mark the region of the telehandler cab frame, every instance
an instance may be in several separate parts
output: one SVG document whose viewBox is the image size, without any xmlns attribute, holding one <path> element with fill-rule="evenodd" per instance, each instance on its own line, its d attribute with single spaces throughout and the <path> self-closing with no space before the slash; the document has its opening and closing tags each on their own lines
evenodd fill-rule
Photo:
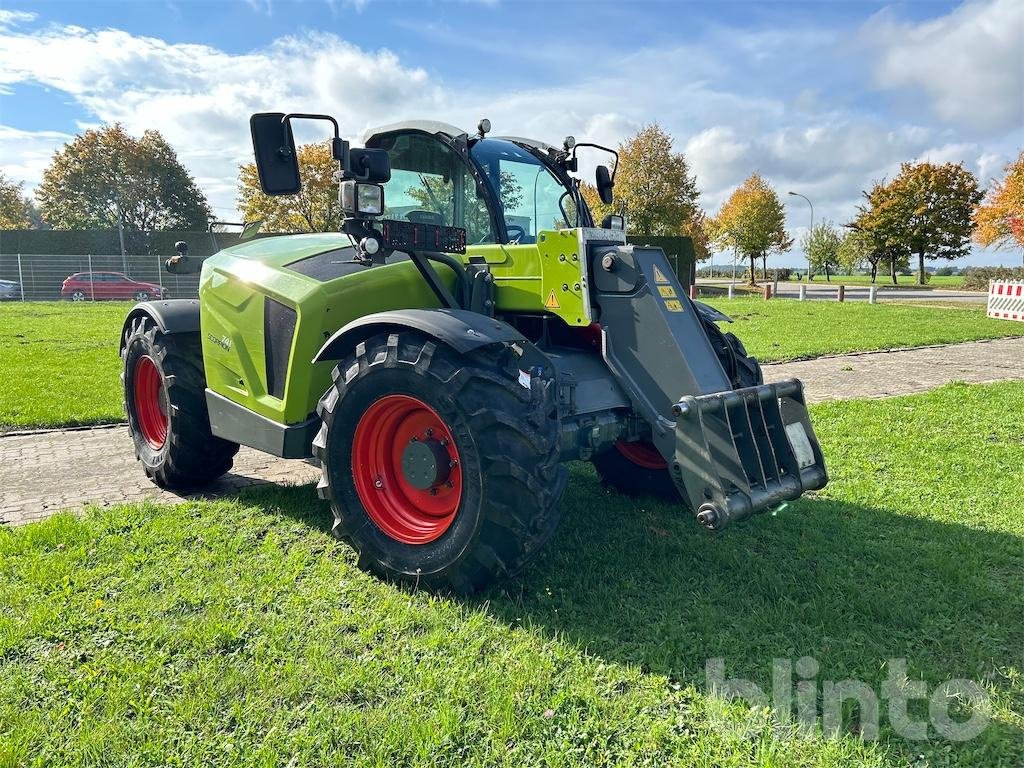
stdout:
<svg viewBox="0 0 1024 768">
<path fill-rule="evenodd" d="M 447 124 L 417 121 L 371 131 L 364 148 L 351 147 L 329 116 L 262 113 L 250 119 L 256 163 L 264 193 L 290 196 L 302 189 L 291 121 L 329 120 L 344 220 L 339 233 L 295 235 L 249 240 L 198 263 L 182 253 L 167 263 L 174 272 L 201 269 L 199 300 L 145 302 L 130 310 L 121 338 L 126 409 L 138 458 L 156 483 L 173 488 L 206 484 L 229 470 L 240 443 L 283 457 L 315 457 L 323 470 L 318 490 L 334 511 L 334 533 L 352 542 L 362 566 L 387 577 L 466 593 L 524 569 L 556 528 L 568 460 L 592 461 L 604 483 L 627 494 L 650 494 L 674 500 L 715 531 L 826 485 L 826 470 L 797 379 L 764 384 L 759 366 L 735 336 L 718 328 L 725 315 L 690 299 L 660 248 L 627 245 L 620 216 L 595 226 L 576 177 L 580 145 L 569 136 L 560 148 L 522 138 L 491 138 L 486 120 L 473 135 Z M 604 202 L 611 202 L 616 168 L 597 167 L 597 188 Z"/>
</svg>

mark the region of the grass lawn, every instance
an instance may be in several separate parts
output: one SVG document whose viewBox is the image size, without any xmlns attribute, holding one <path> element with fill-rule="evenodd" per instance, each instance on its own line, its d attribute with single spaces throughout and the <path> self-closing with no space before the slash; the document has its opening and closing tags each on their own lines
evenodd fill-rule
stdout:
<svg viewBox="0 0 1024 768">
<path fill-rule="evenodd" d="M 121 326 L 132 304 L 127 302 L 76 303 L 65 302 L 0 303 L 0 429 L 105 423 L 123 419 L 118 346 Z"/>
<path fill-rule="evenodd" d="M 0 534 L 0 765 L 398 766 L 402 765 L 1019 766 L 1024 762 L 1024 505 L 1019 490 L 1024 430 L 1024 384 L 952 385 L 931 393 L 889 400 L 823 404 L 812 410 L 834 479 L 822 493 L 713 537 L 668 505 L 605 495 L 587 465 L 574 465 L 560 530 L 524 578 L 479 599 L 457 600 L 401 590 L 361 574 L 349 549 L 328 536 L 328 512 L 309 487 L 254 490 L 234 500 L 94 510 L 80 520 L 67 515 Z M 825 682 L 856 678 L 879 692 L 891 659 L 906 659 L 908 681 L 924 681 L 928 695 L 953 677 L 977 681 L 992 701 L 992 721 L 980 735 L 966 742 L 903 739 L 889 723 L 885 698 L 878 742 L 857 739 L 860 719 L 848 708 L 839 738 L 797 737 L 781 715 L 708 696 L 704 661 L 722 657 L 727 677 L 744 677 L 770 692 L 772 658 L 818 662 L 818 674 L 807 673 L 820 694 Z M 927 719 L 927 701 L 916 701 L 911 716 Z"/>
<path fill-rule="evenodd" d="M 750 353 L 764 362 L 771 362 L 851 352 L 958 342 L 981 339 L 1024 335 L 1024 324 L 986 318 L 983 307 L 924 307 L 902 304 L 868 304 L 864 302 L 837 302 L 781 300 L 765 301 L 761 298 L 705 299 L 735 320 L 734 324 L 722 324 L 741 339 Z"/>
<path fill-rule="evenodd" d="M 119 377 L 118 339 L 123 319 L 131 305 L 126 303 L 79 304 L 46 302 L 0 305 L 0 430 L 116 422 L 124 419 Z M 756 298 L 709 300 L 737 321 L 727 328 L 743 339 L 749 351 L 763 361 L 770 362 L 846 352 L 943 343 L 1024 334 L 1024 324 L 986 318 L 981 307 L 951 309 L 884 304 L 778 301 L 765 302 Z"/>
</svg>

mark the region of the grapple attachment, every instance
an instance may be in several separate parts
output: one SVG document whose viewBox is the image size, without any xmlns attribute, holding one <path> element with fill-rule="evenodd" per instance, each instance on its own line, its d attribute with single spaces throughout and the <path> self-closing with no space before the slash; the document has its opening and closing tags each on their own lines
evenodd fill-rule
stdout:
<svg viewBox="0 0 1024 768">
<path fill-rule="evenodd" d="M 715 531 L 798 497 L 805 491 L 819 489 L 827 483 L 827 475 L 821 450 L 810 422 L 800 380 L 790 380 L 704 395 L 682 397 L 672 410 L 676 418 L 674 460 L 670 464 L 673 480 L 689 499 L 701 524 Z"/>
</svg>

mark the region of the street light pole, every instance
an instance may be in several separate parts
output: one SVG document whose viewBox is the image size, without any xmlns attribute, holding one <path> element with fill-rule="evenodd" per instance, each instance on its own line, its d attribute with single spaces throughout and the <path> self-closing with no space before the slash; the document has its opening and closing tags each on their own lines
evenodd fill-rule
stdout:
<svg viewBox="0 0 1024 768">
<path fill-rule="evenodd" d="M 814 212 L 813 205 L 808 197 L 802 194 L 790 191 L 787 193 L 792 196 L 796 196 L 805 200 L 808 204 L 810 208 L 810 225 L 809 236 L 813 233 L 814 225 Z M 808 266 L 807 271 L 807 281 L 810 282 L 810 274 L 811 268 L 809 255 L 805 251 L 805 256 L 807 259 Z"/>
</svg>

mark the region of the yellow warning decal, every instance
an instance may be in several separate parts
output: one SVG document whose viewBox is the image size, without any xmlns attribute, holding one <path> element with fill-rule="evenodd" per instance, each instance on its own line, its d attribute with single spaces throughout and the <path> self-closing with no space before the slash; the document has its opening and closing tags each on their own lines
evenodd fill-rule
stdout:
<svg viewBox="0 0 1024 768">
<path fill-rule="evenodd" d="M 667 310 L 673 312 L 683 312 L 683 306 L 680 301 L 676 300 L 666 300 L 665 305 Z"/>
<path fill-rule="evenodd" d="M 668 279 L 656 264 L 653 269 L 655 282 L 658 283 L 670 283 L 669 279 Z"/>
<path fill-rule="evenodd" d="M 557 298 L 554 290 L 552 290 L 544 304 L 544 307 L 550 309 L 556 309 L 560 308 L 560 304 Z"/>
<path fill-rule="evenodd" d="M 672 286 L 657 285 L 661 298 L 676 298 L 677 294 Z"/>
</svg>

